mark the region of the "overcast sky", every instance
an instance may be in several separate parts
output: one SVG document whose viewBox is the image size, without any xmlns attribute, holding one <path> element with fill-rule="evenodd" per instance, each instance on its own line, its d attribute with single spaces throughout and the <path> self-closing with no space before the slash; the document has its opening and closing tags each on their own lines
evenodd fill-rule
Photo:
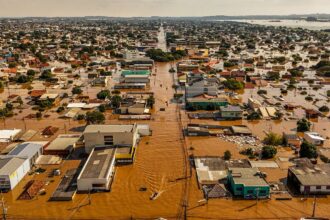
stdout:
<svg viewBox="0 0 330 220">
<path fill-rule="evenodd" d="M 0 0 L 0 17 L 43 16 L 120 16 L 124 17 L 143 16 L 194 16 L 217 15 L 254 15 L 261 14 L 274 15 L 312 13 L 330 13 L 330 0 Z"/>
</svg>

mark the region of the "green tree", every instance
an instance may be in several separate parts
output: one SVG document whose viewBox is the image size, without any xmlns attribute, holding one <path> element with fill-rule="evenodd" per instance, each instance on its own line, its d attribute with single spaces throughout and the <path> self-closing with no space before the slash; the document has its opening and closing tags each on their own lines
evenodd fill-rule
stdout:
<svg viewBox="0 0 330 220">
<path fill-rule="evenodd" d="M 87 112 L 86 116 L 86 120 L 88 124 L 101 124 L 105 121 L 105 117 L 104 114 L 98 111 L 95 111 L 91 112 Z"/>
<path fill-rule="evenodd" d="M 40 79 L 47 80 L 47 79 L 51 79 L 53 77 L 53 73 L 52 75 L 51 70 L 45 70 L 41 73 L 40 78 Z"/>
<path fill-rule="evenodd" d="M 224 86 L 229 89 L 232 90 L 239 90 L 244 88 L 244 84 L 243 83 L 238 81 L 234 79 L 228 79 L 228 80 L 223 82 Z"/>
<path fill-rule="evenodd" d="M 154 96 L 149 96 L 147 100 L 147 106 L 150 106 L 148 107 L 153 108 L 154 103 L 155 105 L 155 100 Z"/>
<path fill-rule="evenodd" d="M 107 99 L 105 98 L 110 98 L 111 94 L 110 96 L 110 91 L 108 90 L 102 90 L 98 93 L 97 94 L 97 98 L 103 100 Z"/>
<path fill-rule="evenodd" d="M 261 154 L 263 159 L 268 159 L 272 158 L 277 154 L 277 150 L 276 147 L 272 146 L 264 146 L 262 149 L 262 150 Z"/>
<path fill-rule="evenodd" d="M 297 123 L 297 131 L 299 132 L 303 132 L 310 131 L 311 124 L 307 119 L 303 118 L 304 119 L 300 119 Z"/>
<path fill-rule="evenodd" d="M 283 137 L 281 135 L 271 132 L 267 134 L 263 141 L 264 143 L 264 144 L 273 146 L 277 146 L 282 144 L 283 142 Z"/>
<path fill-rule="evenodd" d="M 228 150 L 224 152 L 224 160 L 230 160 L 232 156 L 231 152 Z"/>
<path fill-rule="evenodd" d="M 317 150 L 316 146 L 312 144 L 305 141 L 301 144 L 301 145 L 299 153 L 300 157 L 302 158 L 306 157 L 307 158 L 317 158 L 318 156 Z"/>
<path fill-rule="evenodd" d="M 120 107 L 120 103 L 122 99 L 121 98 L 119 95 L 115 95 L 111 97 L 111 105 L 115 108 L 119 108 Z"/>
<path fill-rule="evenodd" d="M 325 105 L 323 107 L 322 105 L 319 109 L 320 112 L 329 112 L 329 107 Z"/>
<path fill-rule="evenodd" d="M 72 94 L 81 94 L 82 92 L 82 91 L 81 87 L 77 86 L 72 89 Z"/>
<path fill-rule="evenodd" d="M 36 72 L 34 70 L 30 69 L 27 71 L 27 75 L 33 77 L 35 76 Z"/>
</svg>

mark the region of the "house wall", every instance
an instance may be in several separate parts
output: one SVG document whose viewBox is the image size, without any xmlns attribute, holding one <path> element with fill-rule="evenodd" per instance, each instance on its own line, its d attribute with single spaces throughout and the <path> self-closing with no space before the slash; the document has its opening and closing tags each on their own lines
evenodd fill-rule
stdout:
<svg viewBox="0 0 330 220">
<path fill-rule="evenodd" d="M 112 132 L 98 132 L 94 133 L 86 133 L 84 134 L 85 144 L 85 149 L 86 153 L 90 153 L 95 146 L 103 146 L 105 145 L 104 140 L 104 136 L 113 136 L 113 141 L 114 145 L 134 145 L 135 141 L 133 138 L 134 138 L 135 134 L 130 132 L 124 132 L 120 133 Z"/>
<path fill-rule="evenodd" d="M 327 185 L 321 186 L 308 186 L 300 185 L 300 193 L 303 194 L 330 194 L 330 183 L 329 185 L 325 186 Z"/>
<path fill-rule="evenodd" d="M 15 171 L 9 176 L 10 184 L 10 190 L 14 189 L 15 187 L 23 178 L 30 170 L 30 165 L 31 167 L 29 160 L 25 160 L 23 164 Z"/>
<path fill-rule="evenodd" d="M 242 116 L 242 112 L 221 112 L 221 117 L 226 118 L 241 118 Z"/>
</svg>

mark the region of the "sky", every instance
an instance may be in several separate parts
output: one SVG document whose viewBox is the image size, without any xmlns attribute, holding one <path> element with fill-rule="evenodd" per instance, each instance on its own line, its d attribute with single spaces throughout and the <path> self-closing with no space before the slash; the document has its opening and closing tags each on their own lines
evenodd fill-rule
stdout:
<svg viewBox="0 0 330 220">
<path fill-rule="evenodd" d="M 116 17 L 155 16 L 199 16 L 222 15 L 281 15 L 296 14 L 319 13 L 330 13 L 330 0 L 0 0 L 0 17 L 14 17 L 37 16 L 45 16 L 49 17 L 60 16 L 111 16 Z"/>
</svg>

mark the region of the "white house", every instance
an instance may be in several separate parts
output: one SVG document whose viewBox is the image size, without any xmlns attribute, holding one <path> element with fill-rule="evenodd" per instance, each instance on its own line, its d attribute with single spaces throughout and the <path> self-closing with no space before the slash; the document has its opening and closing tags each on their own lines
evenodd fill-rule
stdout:
<svg viewBox="0 0 330 220">
<path fill-rule="evenodd" d="M 317 132 L 305 132 L 304 135 L 304 139 L 309 143 L 319 146 L 319 145 L 323 145 L 325 140 L 324 138 L 320 136 Z"/>
</svg>

